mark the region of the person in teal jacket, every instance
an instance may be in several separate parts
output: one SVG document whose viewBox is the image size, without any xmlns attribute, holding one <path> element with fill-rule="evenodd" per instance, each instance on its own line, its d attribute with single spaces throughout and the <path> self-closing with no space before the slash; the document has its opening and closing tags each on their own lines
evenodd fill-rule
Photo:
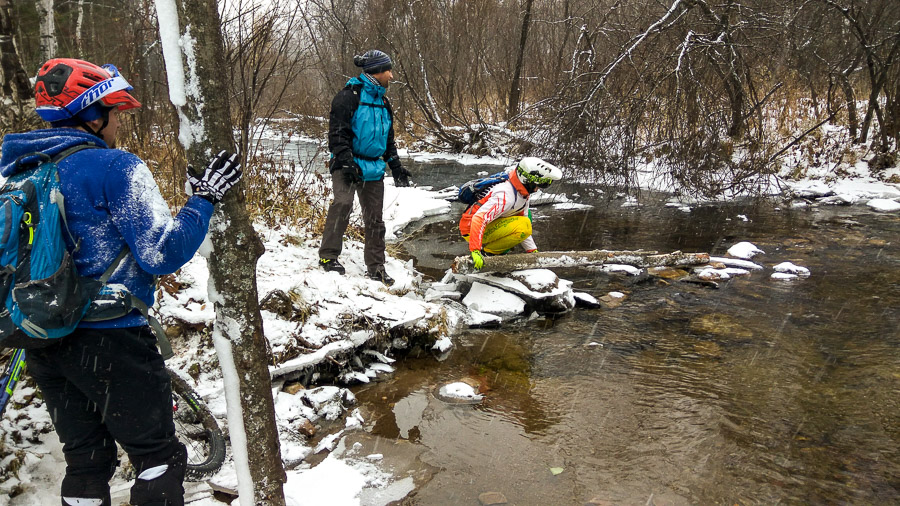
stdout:
<svg viewBox="0 0 900 506">
<path fill-rule="evenodd" d="M 321 267 L 327 271 L 345 274 L 345 267 L 337 260 L 342 250 L 343 235 L 349 223 L 355 194 L 359 196 L 364 225 L 364 259 L 368 277 L 390 286 L 395 280 L 385 271 L 385 225 L 383 220 L 384 178 L 386 166 L 390 168 L 396 187 L 408 187 L 410 172 L 401 166 L 394 139 L 393 112 L 385 93 L 393 74 L 391 58 L 382 51 L 372 50 L 354 58 L 354 64 L 363 70 L 359 76 L 350 79 L 332 101 L 329 128 L 329 149 L 332 155 L 330 166 L 334 197 L 328 212 L 319 253 Z"/>
</svg>

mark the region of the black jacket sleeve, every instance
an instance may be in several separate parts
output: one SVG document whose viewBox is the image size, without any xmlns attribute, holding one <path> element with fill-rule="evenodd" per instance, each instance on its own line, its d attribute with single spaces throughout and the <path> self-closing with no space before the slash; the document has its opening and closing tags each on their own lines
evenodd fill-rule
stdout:
<svg viewBox="0 0 900 506">
<path fill-rule="evenodd" d="M 386 148 L 383 158 L 387 163 L 389 167 L 392 171 L 400 167 L 400 163 L 395 142 L 394 129 L 394 116 L 392 107 L 386 96 L 383 99 L 390 116 L 391 124 L 388 133 Z"/>
<path fill-rule="evenodd" d="M 334 162 L 330 167 L 331 172 L 353 162 L 352 151 L 353 134 L 352 129 L 352 117 L 358 107 L 360 99 L 359 92 L 351 87 L 344 87 L 335 97 L 332 102 L 329 118 L 329 150 L 334 156 Z"/>
</svg>

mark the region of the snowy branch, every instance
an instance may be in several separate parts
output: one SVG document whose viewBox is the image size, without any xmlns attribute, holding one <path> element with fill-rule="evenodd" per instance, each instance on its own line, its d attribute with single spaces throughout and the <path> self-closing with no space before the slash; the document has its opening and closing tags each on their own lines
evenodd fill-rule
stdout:
<svg viewBox="0 0 900 506">
<path fill-rule="evenodd" d="M 664 16 L 652 24 L 646 31 L 639 35 L 627 50 L 623 52 L 611 63 L 604 70 L 598 81 L 586 98 L 573 105 L 573 107 L 581 107 L 592 100 L 594 96 L 600 89 L 604 87 L 606 80 L 612 71 L 626 58 L 630 58 L 633 52 L 650 34 L 654 32 L 661 26 L 675 13 L 682 2 L 681 0 L 675 0 Z"/>
</svg>

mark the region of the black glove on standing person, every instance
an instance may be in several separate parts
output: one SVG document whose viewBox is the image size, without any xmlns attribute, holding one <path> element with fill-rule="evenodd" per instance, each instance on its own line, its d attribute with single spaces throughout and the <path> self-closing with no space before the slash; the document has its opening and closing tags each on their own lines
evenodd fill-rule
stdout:
<svg viewBox="0 0 900 506">
<path fill-rule="evenodd" d="M 399 161 L 395 157 L 389 164 L 394 180 L 396 187 L 410 187 L 410 182 L 409 178 L 412 174 L 401 165 Z"/>
<path fill-rule="evenodd" d="M 242 178 L 239 154 L 233 154 L 223 150 L 209 161 L 208 165 L 203 172 L 197 173 L 189 164 L 187 172 L 187 179 L 193 194 L 205 199 L 214 204 L 222 200 L 227 191 Z"/>
<path fill-rule="evenodd" d="M 362 170 L 355 161 L 351 159 L 349 162 L 342 162 L 341 167 L 342 174 L 345 182 L 348 186 L 357 185 L 362 183 Z"/>
</svg>

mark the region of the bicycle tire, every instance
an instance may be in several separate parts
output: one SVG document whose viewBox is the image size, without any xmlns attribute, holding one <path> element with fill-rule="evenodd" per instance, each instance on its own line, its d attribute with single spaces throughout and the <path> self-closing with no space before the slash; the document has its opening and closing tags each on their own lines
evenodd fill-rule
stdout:
<svg viewBox="0 0 900 506">
<path fill-rule="evenodd" d="M 0 349 L 0 417 L 4 413 L 7 406 L 12 400 L 12 394 L 25 371 L 24 359 L 19 367 L 13 368 L 13 361 L 19 358 L 19 354 L 24 354 L 24 350 L 10 348 Z"/>
<path fill-rule="evenodd" d="M 167 369 L 171 379 L 174 404 L 173 416 L 178 438 L 187 447 L 188 457 L 185 479 L 189 481 L 201 481 L 218 471 L 224 463 L 226 450 L 225 445 L 225 439 L 217 422 L 201 399 L 193 390 L 188 383 L 173 371 Z"/>
</svg>

